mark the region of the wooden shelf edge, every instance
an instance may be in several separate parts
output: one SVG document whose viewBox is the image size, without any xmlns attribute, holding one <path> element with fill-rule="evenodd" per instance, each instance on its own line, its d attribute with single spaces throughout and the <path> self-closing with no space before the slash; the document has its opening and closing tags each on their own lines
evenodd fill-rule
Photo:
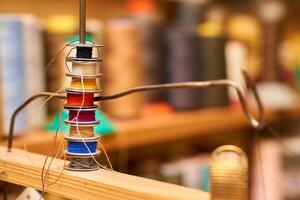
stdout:
<svg viewBox="0 0 300 200">
<path fill-rule="evenodd" d="M 61 196 L 67 198 L 77 200 L 96 200 L 100 199 L 113 200 L 120 200 L 127 199 L 138 200 L 142 199 L 153 200 L 170 200 L 177 199 L 181 200 L 185 199 L 194 200 L 198 199 L 207 200 L 209 199 L 209 194 L 201 191 L 161 182 L 106 170 L 101 170 L 89 172 L 84 172 L 64 171 L 58 182 L 52 185 L 47 184 L 56 180 L 60 173 L 64 165 L 64 161 L 59 159 L 55 159 L 50 170 L 45 189 L 46 192 Z M 42 166 L 46 156 L 26 152 L 18 149 L 13 149 L 11 153 L 7 152 L 5 147 L 0 146 L 0 180 L 1 180 L 27 187 L 30 187 L 42 190 L 41 177 Z"/>
<path fill-rule="evenodd" d="M 220 108 L 212 108 L 195 111 L 183 112 L 173 114 L 154 118 L 149 118 L 126 121 L 122 122 L 118 121 L 116 123 L 116 133 L 112 135 L 102 136 L 102 142 L 108 152 L 118 151 L 124 149 L 136 148 L 144 146 L 188 139 L 204 136 L 211 134 L 219 133 L 221 134 L 227 132 L 245 130 L 251 128 L 241 109 L 237 107 L 224 107 Z M 24 148 L 24 138 L 25 138 L 27 148 L 31 152 L 46 154 L 48 149 L 48 146 L 52 140 L 53 134 L 42 132 L 35 132 L 28 134 L 28 133 L 14 140 L 14 147 L 19 148 Z M 280 111 L 267 111 L 266 115 L 268 123 L 275 122 L 283 118 L 291 118 L 300 116 L 300 109 L 295 108 L 290 110 Z"/>
</svg>

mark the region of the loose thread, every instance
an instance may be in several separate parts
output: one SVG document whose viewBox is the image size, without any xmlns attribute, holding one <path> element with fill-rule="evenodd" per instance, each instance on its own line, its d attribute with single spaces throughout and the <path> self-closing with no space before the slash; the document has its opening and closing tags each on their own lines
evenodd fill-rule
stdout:
<svg viewBox="0 0 300 200">
<path fill-rule="evenodd" d="M 281 147 L 282 145 L 284 149 L 291 155 L 295 155 L 295 154 L 282 139 L 277 132 L 278 131 L 273 130 L 275 129 L 271 127 L 273 126 L 268 125 L 266 128 L 267 128 L 268 132 L 272 134 L 275 139 L 277 140 L 277 142 L 281 144 Z"/>
<path fill-rule="evenodd" d="M 66 162 L 67 158 L 65 154 L 64 155 L 64 164 L 61 171 L 59 175 L 55 181 L 51 183 L 49 183 L 49 187 L 50 186 L 54 184 L 57 183 L 62 176 L 66 165 Z"/>
<path fill-rule="evenodd" d="M 80 131 L 78 127 L 78 120 L 77 122 L 77 126 L 76 126 L 78 133 L 80 137 L 80 138 L 89 152 L 90 155 L 97 165 L 102 168 L 105 169 L 109 170 L 109 168 L 107 168 L 99 163 L 95 158 L 94 156 L 88 147 L 86 143 L 80 133 Z M 82 71 L 81 73 L 81 82 L 83 90 L 83 96 L 85 93 L 85 84 L 84 86 Z M 84 102 L 84 97 L 83 100 L 82 105 L 81 105 L 76 118 L 78 118 L 78 116 L 80 112 L 82 109 Z"/>
<path fill-rule="evenodd" d="M 258 159 L 260 164 L 259 165 L 261 169 L 262 183 L 263 192 L 263 196 L 264 200 L 267 200 L 266 188 L 265 183 L 264 170 L 263 166 L 262 153 L 260 143 L 260 138 L 258 130 L 255 130 L 255 140 L 257 147 Z"/>
<path fill-rule="evenodd" d="M 38 111 L 49 101 L 53 98 L 55 94 L 57 94 L 63 90 L 64 89 L 65 89 L 64 87 L 62 88 L 57 91 L 51 96 L 46 99 L 46 100 L 41 103 L 37 109 L 32 111 L 27 118 L 27 122 L 32 120 L 32 116 Z M 30 157 L 28 153 L 27 146 L 27 142 L 26 142 L 27 140 L 25 132 L 23 135 L 23 148 L 25 152 L 26 157 L 30 160 L 30 162 L 36 166 L 37 166 Z"/>
<path fill-rule="evenodd" d="M 103 143 L 102 145 L 101 141 L 98 141 L 99 145 L 100 143 L 101 148 L 103 151 L 105 155 L 107 161 L 110 167 L 111 171 L 115 171 L 113 169 L 113 167 L 111 163 L 108 155 L 105 149 Z"/>
<path fill-rule="evenodd" d="M 49 163 L 48 168 L 45 172 L 45 170 L 46 165 L 49 157 L 53 152 L 53 150 L 57 140 L 58 133 L 62 123 L 62 120 L 60 120 L 59 126 L 57 128 L 51 144 L 49 147 L 48 152 L 48 153 L 44 162 L 41 174 L 42 186 L 42 195 L 40 199 L 42 198 L 45 192 L 45 186 L 47 174 L 51 165 L 51 162 Z M 44 172 L 45 173 L 45 177 L 44 174 Z"/>
<path fill-rule="evenodd" d="M 55 55 L 50 61 L 47 65 L 45 69 L 48 70 L 49 67 L 54 63 L 57 58 L 68 46 L 69 45 L 76 42 L 76 39 L 75 41 L 71 41 L 71 42 L 65 44 Z"/>
<path fill-rule="evenodd" d="M 59 143 L 59 147 L 55 154 L 55 157 L 52 153 L 52 157 L 48 166 L 45 176 L 46 179 L 47 176 L 48 171 L 49 173 L 50 167 L 52 163 L 55 158 L 61 158 L 64 154 L 64 149 L 63 140 L 60 140 Z M 60 126 L 61 128 L 62 121 L 62 117 L 60 114 Z M 60 150 L 62 150 L 61 154 L 59 154 Z M 62 136 L 63 136 L 63 134 L 59 134 Z"/>
</svg>

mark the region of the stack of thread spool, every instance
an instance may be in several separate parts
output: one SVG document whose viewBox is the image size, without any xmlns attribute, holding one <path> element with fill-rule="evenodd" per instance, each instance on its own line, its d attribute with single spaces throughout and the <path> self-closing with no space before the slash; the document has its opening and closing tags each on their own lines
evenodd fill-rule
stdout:
<svg viewBox="0 0 300 200">
<path fill-rule="evenodd" d="M 70 170 L 86 171 L 99 169 L 95 157 L 100 156 L 100 151 L 97 150 L 97 144 L 100 136 L 94 136 L 94 126 L 100 123 L 95 117 L 97 107 L 94 103 L 94 96 L 100 92 L 99 85 L 99 81 L 101 77 L 100 66 L 101 58 L 97 57 L 97 58 L 92 57 L 93 49 L 101 46 L 85 44 L 76 44 L 76 57 L 66 57 L 66 63 L 73 66 L 66 75 L 71 78 L 71 84 L 66 90 L 67 101 L 66 99 L 65 109 L 69 110 L 69 118 L 65 120 L 65 123 L 70 126 L 70 132 L 68 136 L 65 136 L 68 145 L 66 153 L 70 161 L 66 168 Z"/>
</svg>

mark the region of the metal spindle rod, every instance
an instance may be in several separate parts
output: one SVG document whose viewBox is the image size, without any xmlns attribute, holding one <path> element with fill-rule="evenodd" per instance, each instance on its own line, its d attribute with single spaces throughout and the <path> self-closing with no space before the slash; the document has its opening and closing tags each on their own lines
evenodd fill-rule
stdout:
<svg viewBox="0 0 300 200">
<path fill-rule="evenodd" d="M 80 0 L 80 6 L 79 10 L 80 14 L 79 22 L 80 22 L 79 30 L 80 42 L 81 44 L 85 44 L 86 42 L 86 37 L 85 39 L 86 35 L 86 0 Z"/>
</svg>

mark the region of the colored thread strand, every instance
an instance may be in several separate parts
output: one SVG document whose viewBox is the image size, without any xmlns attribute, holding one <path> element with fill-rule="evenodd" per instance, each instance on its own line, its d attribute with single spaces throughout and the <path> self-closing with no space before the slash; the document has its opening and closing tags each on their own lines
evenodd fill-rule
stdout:
<svg viewBox="0 0 300 200">
<path fill-rule="evenodd" d="M 44 162 L 41 174 L 42 186 L 42 194 L 40 198 L 40 199 L 44 196 L 45 190 L 45 184 L 48 171 L 48 169 L 45 172 L 45 168 L 49 157 L 49 155 L 53 153 L 53 149 L 56 143 L 56 139 L 57 139 L 58 132 L 61 126 L 61 120 L 59 124 L 59 125 L 56 130 L 56 132 L 53 138 L 51 145 L 49 146 L 48 153 Z M 50 163 L 47 167 L 50 168 L 51 162 Z M 45 177 L 44 175 L 45 173 Z"/>
<path fill-rule="evenodd" d="M 59 176 L 57 178 L 53 183 L 49 183 L 49 186 L 53 184 L 58 181 L 62 174 L 65 167 L 66 161 L 66 156 L 64 154 L 64 145 L 61 139 L 60 142 L 59 147 L 58 149 L 55 154 L 56 155 L 52 154 L 52 157 L 47 168 L 45 175 L 43 176 L 44 178 L 44 184 L 45 186 L 47 176 L 51 166 L 52 161 L 53 163 L 54 158 L 60 158 L 63 154 L 65 159 L 64 165 L 61 171 Z M 60 123 L 58 127 L 57 131 L 58 133 L 61 126 L 62 122 L 62 117 L 60 114 Z M 61 149 L 61 153 L 59 156 L 59 152 Z M 46 159 L 45 162 L 45 166 L 47 162 L 47 161 Z M 43 197 L 43 196 L 44 194 L 45 193 L 41 193 L 43 194 L 41 197 Z M 52 140 L 56 142 L 56 138 L 55 140 Z M 60 134 L 61 136 L 64 134 Z M 53 152 L 53 147 L 52 150 Z"/>
<path fill-rule="evenodd" d="M 45 69 L 48 70 L 49 67 L 54 63 L 57 58 L 68 46 L 69 45 L 76 42 L 77 41 L 72 41 L 68 43 L 63 46 L 55 55 L 50 61 L 47 65 Z"/>
<path fill-rule="evenodd" d="M 105 149 L 103 144 L 99 141 L 97 142 L 101 145 L 100 146 L 104 153 L 106 158 L 111 170 L 113 171 L 113 167 L 111 163 L 108 155 Z"/>
<path fill-rule="evenodd" d="M 35 112 L 39 111 L 46 103 L 52 99 L 54 95 L 59 93 L 64 89 L 65 89 L 64 87 L 62 88 L 55 92 L 56 93 L 46 99 L 45 101 L 40 104 L 38 108 L 31 113 L 29 115 L 27 119 L 27 121 L 28 121 L 32 120 L 32 116 L 33 116 Z M 25 132 L 23 135 L 23 148 L 25 152 L 26 157 L 30 160 L 31 163 L 37 166 L 30 157 L 28 153 L 27 146 L 27 142 L 26 142 L 27 140 Z"/>
<path fill-rule="evenodd" d="M 99 163 L 95 158 L 90 151 L 89 152 L 90 155 L 98 166 L 104 169 L 108 169 L 109 171 L 109 169 Z M 78 133 L 81 139 L 88 150 L 89 150 L 88 148 L 88 147 L 85 142 L 83 138 L 80 133 L 78 126 L 78 123 L 76 127 L 78 132 Z M 83 89 L 83 94 L 85 94 L 85 88 L 82 73 L 81 76 L 81 82 Z M 82 109 L 82 104 L 80 108 L 79 110 L 80 110 Z M 81 103 L 83 104 L 85 102 Z"/>
</svg>

